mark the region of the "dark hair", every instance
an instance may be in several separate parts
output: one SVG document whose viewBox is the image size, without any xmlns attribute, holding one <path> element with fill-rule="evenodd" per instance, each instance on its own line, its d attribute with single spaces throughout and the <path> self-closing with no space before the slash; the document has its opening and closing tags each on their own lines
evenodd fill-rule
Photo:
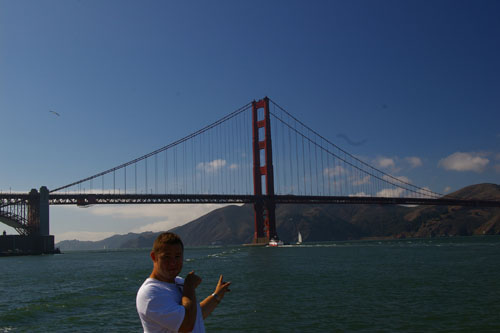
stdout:
<svg viewBox="0 0 500 333">
<path fill-rule="evenodd" d="M 180 244 L 183 250 L 184 248 L 183 243 L 181 239 L 177 234 L 170 232 L 163 232 L 156 238 L 153 245 L 153 249 L 152 249 L 155 254 L 159 253 L 163 250 L 165 245 L 169 245 Z"/>
</svg>

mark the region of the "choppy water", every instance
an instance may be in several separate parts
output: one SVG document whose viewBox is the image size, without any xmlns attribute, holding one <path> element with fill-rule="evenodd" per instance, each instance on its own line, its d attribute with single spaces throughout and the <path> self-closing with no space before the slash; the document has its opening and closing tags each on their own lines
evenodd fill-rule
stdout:
<svg viewBox="0 0 500 333">
<path fill-rule="evenodd" d="M 186 248 L 184 273 L 193 269 L 204 279 L 198 290 L 198 300 L 212 292 L 220 272 L 233 283 L 232 290 L 206 322 L 207 331 L 215 332 L 500 332 L 500 237 L 471 237 L 465 238 L 387 241 L 367 241 L 312 244 L 279 248 L 223 247 Z M 152 268 L 147 250 L 97 252 L 71 252 L 60 255 L 0 258 L 0 332 L 140 332 L 141 326 L 135 308 L 135 293 Z"/>
</svg>

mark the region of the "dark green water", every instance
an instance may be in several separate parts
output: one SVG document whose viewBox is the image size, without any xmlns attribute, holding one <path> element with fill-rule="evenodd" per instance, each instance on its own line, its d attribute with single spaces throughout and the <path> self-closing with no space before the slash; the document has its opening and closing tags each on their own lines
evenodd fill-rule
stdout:
<svg viewBox="0 0 500 333">
<path fill-rule="evenodd" d="M 212 292 L 220 272 L 233 283 L 232 290 L 206 322 L 207 331 L 215 332 L 500 332 L 500 236 L 443 239 L 343 242 L 315 244 L 277 248 L 224 247 L 186 249 L 183 274 L 193 269 L 204 279 L 198 290 L 198 300 Z M 141 326 L 135 308 L 135 293 L 152 268 L 147 250 L 99 252 L 72 252 L 61 255 L 0 258 L 0 332 L 140 332 Z"/>
</svg>

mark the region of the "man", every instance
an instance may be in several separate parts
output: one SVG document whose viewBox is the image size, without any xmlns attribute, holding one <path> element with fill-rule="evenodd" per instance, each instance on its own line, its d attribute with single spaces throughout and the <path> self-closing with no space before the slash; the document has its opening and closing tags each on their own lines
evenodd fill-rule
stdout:
<svg viewBox="0 0 500 333">
<path fill-rule="evenodd" d="M 183 262 L 183 242 L 175 233 L 166 232 L 161 234 L 156 238 L 150 255 L 153 262 L 153 270 L 150 276 L 141 286 L 136 296 L 136 306 L 145 332 L 205 332 L 203 320 L 215 309 L 229 289 L 230 282 L 224 282 L 221 274 L 214 292 L 197 305 L 195 289 L 203 280 L 192 271 L 183 279 L 177 275 L 182 271 Z"/>
</svg>

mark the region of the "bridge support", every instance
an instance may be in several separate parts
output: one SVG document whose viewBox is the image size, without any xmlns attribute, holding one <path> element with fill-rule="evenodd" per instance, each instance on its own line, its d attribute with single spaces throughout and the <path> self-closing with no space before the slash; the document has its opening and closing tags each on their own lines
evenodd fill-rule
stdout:
<svg viewBox="0 0 500 333">
<path fill-rule="evenodd" d="M 253 101 L 252 104 L 253 169 L 254 195 L 259 199 L 254 205 L 255 220 L 254 243 L 259 244 L 263 244 L 268 243 L 271 238 L 277 238 L 275 216 L 274 184 L 271 134 L 269 107 L 269 99 L 266 97 L 259 101 Z M 263 181 L 265 185 L 265 193 L 263 193 Z"/>
<path fill-rule="evenodd" d="M 40 189 L 39 212 L 40 215 L 39 220 L 39 232 L 40 236 L 49 236 L 49 190 L 44 186 L 43 185 Z"/>
<path fill-rule="evenodd" d="M 46 186 L 41 187 L 39 193 L 36 189 L 32 189 L 29 194 L 28 205 L 28 234 L 32 235 L 49 236 L 49 192 Z"/>
<path fill-rule="evenodd" d="M 0 236 L 0 255 L 42 254 L 43 253 L 57 253 L 54 247 L 54 236 L 49 234 L 49 191 L 45 186 L 40 188 L 40 193 L 35 188 L 30 191 L 26 204 L 27 208 L 25 218 L 26 223 L 23 228 L 26 231 L 20 235 L 6 235 Z"/>
</svg>

